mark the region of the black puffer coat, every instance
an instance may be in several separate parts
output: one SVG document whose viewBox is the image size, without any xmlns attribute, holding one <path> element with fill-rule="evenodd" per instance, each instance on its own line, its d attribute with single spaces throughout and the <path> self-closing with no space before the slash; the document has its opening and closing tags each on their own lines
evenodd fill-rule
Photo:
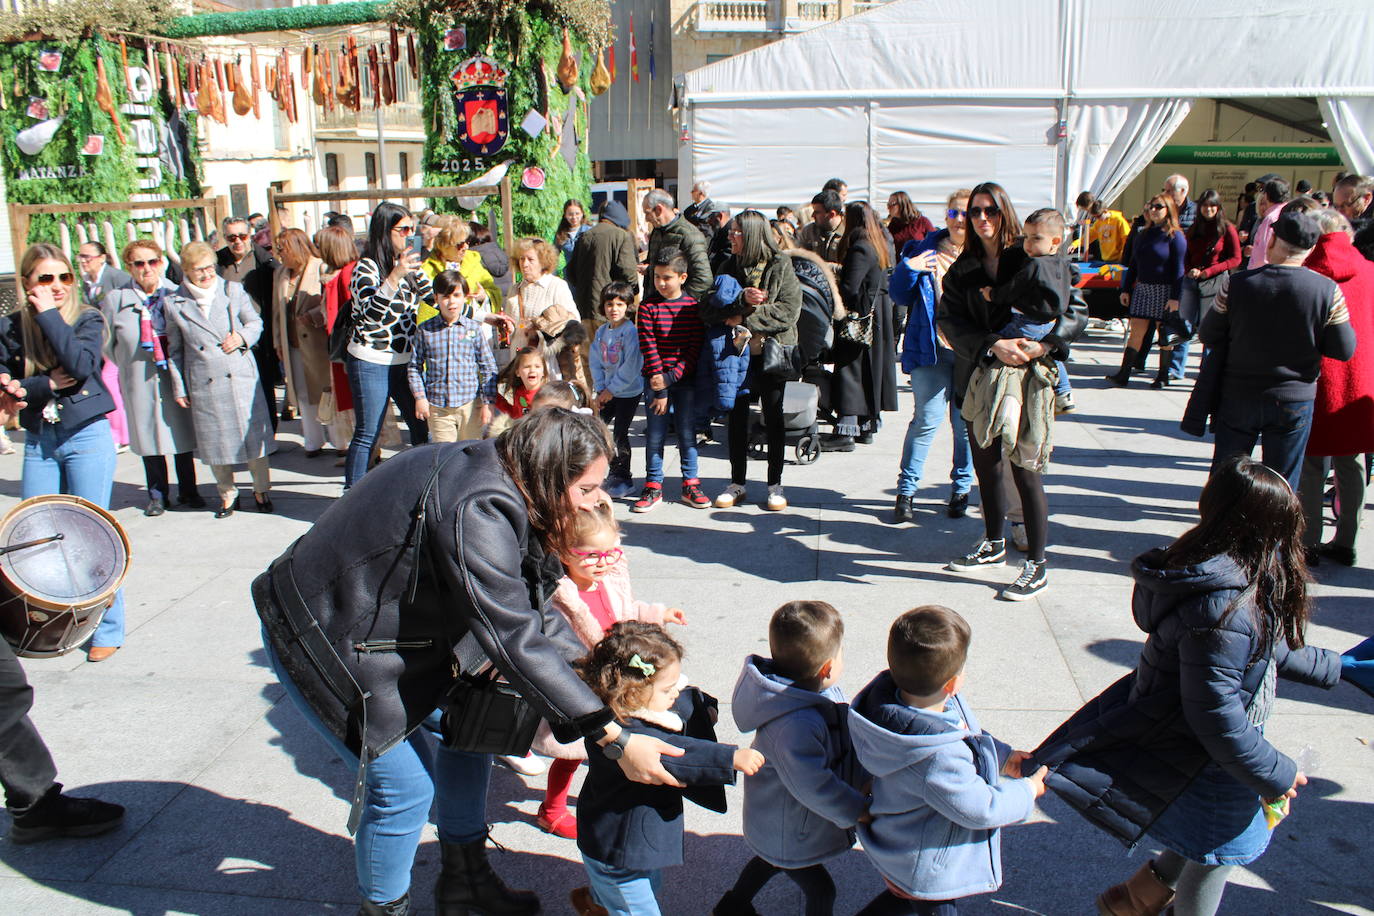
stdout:
<svg viewBox="0 0 1374 916">
<path fill-rule="evenodd" d="M 1033 764 L 1052 768 L 1047 785 L 1088 819 L 1132 847 L 1208 763 L 1215 763 L 1261 798 L 1275 798 L 1293 786 L 1297 765 L 1270 744 L 1246 714 L 1273 657 L 1279 676 L 1328 689 L 1340 679 L 1340 659 L 1333 651 L 1310 647 L 1291 651 L 1281 638 L 1264 654 L 1252 602 L 1247 599 L 1228 618 L 1225 611 L 1248 587 L 1244 573 L 1229 557 L 1219 556 L 1190 567 L 1166 568 L 1163 550 L 1153 550 L 1134 560 L 1133 612 L 1137 625 L 1148 634 L 1137 668 L 1080 709 L 1034 752 Z"/>
<path fill-rule="evenodd" d="M 490 441 L 426 446 L 410 450 L 380 465 L 337 502 L 252 585 L 253 597 L 271 644 L 297 687 L 326 726 L 366 761 L 393 747 L 438 707 L 454 677 L 455 646 L 471 630 L 485 655 L 551 725 L 554 735 L 566 743 L 596 732 L 613 717 L 565 661 L 585 651 L 558 613 L 541 613 L 563 568 L 554 557 L 546 557 L 529 525 L 527 507 Z M 301 626 L 286 606 L 292 599 L 291 578 L 300 601 L 319 627 Z M 430 494 L 422 503 L 420 494 L 442 462 Z M 289 557 L 293 576 L 283 574 Z"/>
</svg>

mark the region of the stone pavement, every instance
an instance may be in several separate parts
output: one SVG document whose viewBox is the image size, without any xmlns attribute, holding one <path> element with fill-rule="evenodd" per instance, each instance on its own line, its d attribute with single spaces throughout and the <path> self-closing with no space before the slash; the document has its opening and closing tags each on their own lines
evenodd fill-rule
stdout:
<svg viewBox="0 0 1374 916">
<path fill-rule="evenodd" d="M 338 495 L 340 470 L 330 458 L 305 459 L 295 424 L 287 424 L 274 464 L 276 515 L 182 513 L 144 519 L 141 465 L 133 454 L 121 455 L 113 503 L 134 544 L 134 566 L 127 583 L 129 636 L 125 647 L 106 664 L 89 665 L 82 654 L 24 662 L 37 694 L 34 719 L 53 751 L 64 784 L 127 805 L 127 824 L 107 837 L 16 847 L 0 839 L 0 914 L 351 914 L 356 911 L 351 844 L 344 829 L 350 774 L 306 727 L 266 668 L 247 584 Z M 686 607 L 686 671 L 693 682 L 722 698 L 722 740 L 736 738 L 727 704 L 744 655 L 766 649 L 766 618 L 779 603 L 792 598 L 824 598 L 843 611 L 847 624 L 845 689 L 852 695 L 882 666 L 886 629 L 897 612 L 932 601 L 956 607 L 972 621 L 974 640 L 966 694 L 989 730 L 1018 746 L 1030 746 L 1134 663 L 1142 636 L 1130 620 L 1128 564 L 1135 555 L 1180 533 L 1192 522 L 1211 447 L 1176 431 L 1187 390 L 1108 389 L 1100 376 L 1118 362 L 1118 341 L 1099 334 L 1077 348 L 1073 369 L 1080 410 L 1058 423 L 1051 491 L 1051 589 L 1021 605 L 996 600 L 996 586 L 1014 578 L 1015 568 L 974 580 L 947 572 L 942 565 L 980 537 L 979 518 L 945 518 L 947 427 L 935 444 L 915 523 L 898 529 L 887 522 L 910 395 L 872 446 L 785 471 L 789 511 L 700 511 L 670 503 L 643 517 L 621 510 L 638 595 Z M 1327 693 L 1285 683 L 1267 733 L 1290 755 L 1309 744 L 1321 755 L 1318 769 L 1262 860 L 1235 874 L 1223 914 L 1374 913 L 1374 748 L 1374 701 L 1345 685 Z M 1087 914 L 1099 889 L 1127 875 L 1141 862 L 1050 795 L 1031 824 L 1004 832 L 1005 883 L 999 892 L 969 901 L 967 913 Z M 533 822 L 543 782 L 496 770 L 490 804 L 497 868 L 514 884 L 540 890 L 548 913 L 568 913 L 567 890 L 586 881 L 573 843 L 540 833 Z M 736 789 L 727 815 L 688 810 L 687 867 L 668 870 L 662 896 L 667 914 L 706 914 L 746 860 Z M 1374 631 L 1368 606 L 1374 548 L 1367 543 L 1363 565 L 1352 569 L 1321 566 L 1311 643 L 1343 651 Z M 831 865 L 839 887 L 838 913 L 853 913 L 880 888 L 879 877 L 858 850 Z M 438 848 L 430 831 L 418 855 L 413 884 L 422 912 L 429 912 Z M 762 914 L 800 914 L 800 894 L 779 879 L 757 901 Z M 714 495 L 727 481 L 723 447 L 710 446 L 702 463 L 706 490 Z M 0 459 L 0 512 L 16 502 L 19 454 Z M 762 498 L 762 463 L 753 463 L 751 499 Z"/>
</svg>

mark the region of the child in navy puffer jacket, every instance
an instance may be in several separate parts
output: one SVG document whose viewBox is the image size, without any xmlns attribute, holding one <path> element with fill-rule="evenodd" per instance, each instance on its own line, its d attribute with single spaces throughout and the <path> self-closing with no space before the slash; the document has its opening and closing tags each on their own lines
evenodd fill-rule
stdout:
<svg viewBox="0 0 1374 916">
<path fill-rule="evenodd" d="M 744 836 L 755 855 L 732 888 L 715 907 L 713 916 L 749 916 L 755 912 L 750 901 L 771 877 L 782 870 L 804 891 L 807 916 L 831 916 L 836 888 L 823 863 L 853 847 L 855 825 L 867 815 L 868 799 L 856 786 L 867 781 L 850 747 L 844 697 L 835 685 L 842 672 L 843 621 L 835 607 L 820 601 L 793 601 L 776 610 L 769 624 L 769 641 L 773 659 L 749 656 L 736 686 L 732 706 L 737 726 L 744 732 L 757 730 L 754 746 L 767 760 L 757 774 L 745 778 Z"/>
</svg>

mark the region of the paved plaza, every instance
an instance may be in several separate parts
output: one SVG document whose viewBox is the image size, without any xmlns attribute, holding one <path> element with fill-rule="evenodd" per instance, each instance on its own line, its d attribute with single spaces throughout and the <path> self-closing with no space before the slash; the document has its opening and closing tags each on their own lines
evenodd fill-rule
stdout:
<svg viewBox="0 0 1374 916">
<path fill-rule="evenodd" d="M 37 695 L 33 715 L 69 788 L 128 806 L 124 827 L 104 837 L 16 847 L 0 839 L 0 914 L 348 914 L 356 912 L 351 843 L 344 828 L 351 774 L 305 725 L 266 666 L 248 583 L 339 494 L 341 470 L 331 458 L 304 458 L 297 424 L 286 424 L 273 464 L 275 516 L 248 511 L 218 522 L 206 511 L 145 518 L 142 468 L 134 454 L 121 455 L 112 506 L 133 542 L 126 645 L 111 661 L 91 666 L 81 653 L 24 663 Z M 770 611 L 787 599 L 819 598 L 837 605 L 847 624 L 845 690 L 852 697 L 882 666 L 887 626 L 897 613 L 919 603 L 948 604 L 971 620 L 974 636 L 966 695 L 990 732 L 1027 748 L 1133 665 L 1143 637 L 1130 618 L 1129 561 L 1191 525 L 1212 446 L 1177 432 L 1188 390 L 1109 389 L 1101 376 L 1119 360 L 1119 340 L 1096 331 L 1075 350 L 1072 368 L 1080 410 L 1057 423 L 1054 464 L 1047 478 L 1051 508 L 1050 589 L 1024 605 L 996 600 L 997 588 L 1016 576 L 1012 567 L 975 580 L 947 572 L 943 564 L 981 536 L 981 520 L 946 518 L 949 431 L 938 436 L 911 526 L 889 525 L 897 462 L 911 402 L 908 391 L 873 445 L 786 469 L 787 512 L 763 512 L 762 462 L 751 462 L 750 506 L 705 512 L 668 502 L 646 516 L 621 513 L 637 596 L 686 608 L 687 677 L 722 700 L 722 740 L 736 739 L 729 698 L 744 655 L 765 650 Z M 1289 755 L 1310 744 L 1320 760 L 1264 858 L 1235 874 L 1223 914 L 1374 913 L 1374 701 L 1345 684 L 1326 692 L 1284 683 L 1266 734 Z M 1004 832 L 1005 886 L 968 904 L 970 914 L 1088 914 L 1097 891 L 1132 872 L 1142 860 L 1048 795 L 1031 823 Z M 533 823 L 544 782 L 496 770 L 490 798 L 494 864 L 513 885 L 538 889 L 547 913 L 568 913 L 567 892 L 586 881 L 574 843 L 544 834 Z M 664 913 L 704 915 L 746 862 L 736 788 L 726 816 L 688 807 L 685 867 L 666 872 Z M 1360 567 L 1320 566 L 1310 643 L 1343 651 L 1374 632 L 1374 547 L 1366 537 Z M 852 913 L 880 889 L 880 878 L 858 849 L 830 864 L 840 889 L 836 913 Z M 413 888 L 421 913 L 430 912 L 439 848 L 431 830 L 418 854 Z M 779 878 L 756 901 L 761 914 L 800 914 L 801 894 Z M 727 483 L 724 446 L 711 445 L 702 458 L 703 486 L 713 495 Z M 22 455 L 0 457 L 0 512 L 16 503 Z M 214 491 L 208 469 L 201 465 L 203 493 Z"/>
</svg>

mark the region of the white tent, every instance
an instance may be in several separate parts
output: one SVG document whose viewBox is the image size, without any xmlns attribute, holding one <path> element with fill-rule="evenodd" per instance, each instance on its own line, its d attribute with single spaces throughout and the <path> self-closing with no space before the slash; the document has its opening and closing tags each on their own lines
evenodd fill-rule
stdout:
<svg viewBox="0 0 1374 916">
<path fill-rule="evenodd" d="M 1367 0 L 1036 0 L 896 0 L 883 6 L 687 73 L 679 96 L 686 140 L 679 153 L 680 187 L 709 179 L 713 197 L 738 207 L 806 202 L 828 177 L 844 177 L 856 196 L 882 202 L 892 190 L 907 190 L 919 204 L 942 206 L 947 191 L 983 180 L 999 180 L 1020 206 L 1054 204 L 1062 209 L 1083 188 L 1111 201 L 1149 163 L 1199 98 L 1315 97 L 1345 165 L 1365 175 L 1374 170 L 1374 4 Z"/>
</svg>

